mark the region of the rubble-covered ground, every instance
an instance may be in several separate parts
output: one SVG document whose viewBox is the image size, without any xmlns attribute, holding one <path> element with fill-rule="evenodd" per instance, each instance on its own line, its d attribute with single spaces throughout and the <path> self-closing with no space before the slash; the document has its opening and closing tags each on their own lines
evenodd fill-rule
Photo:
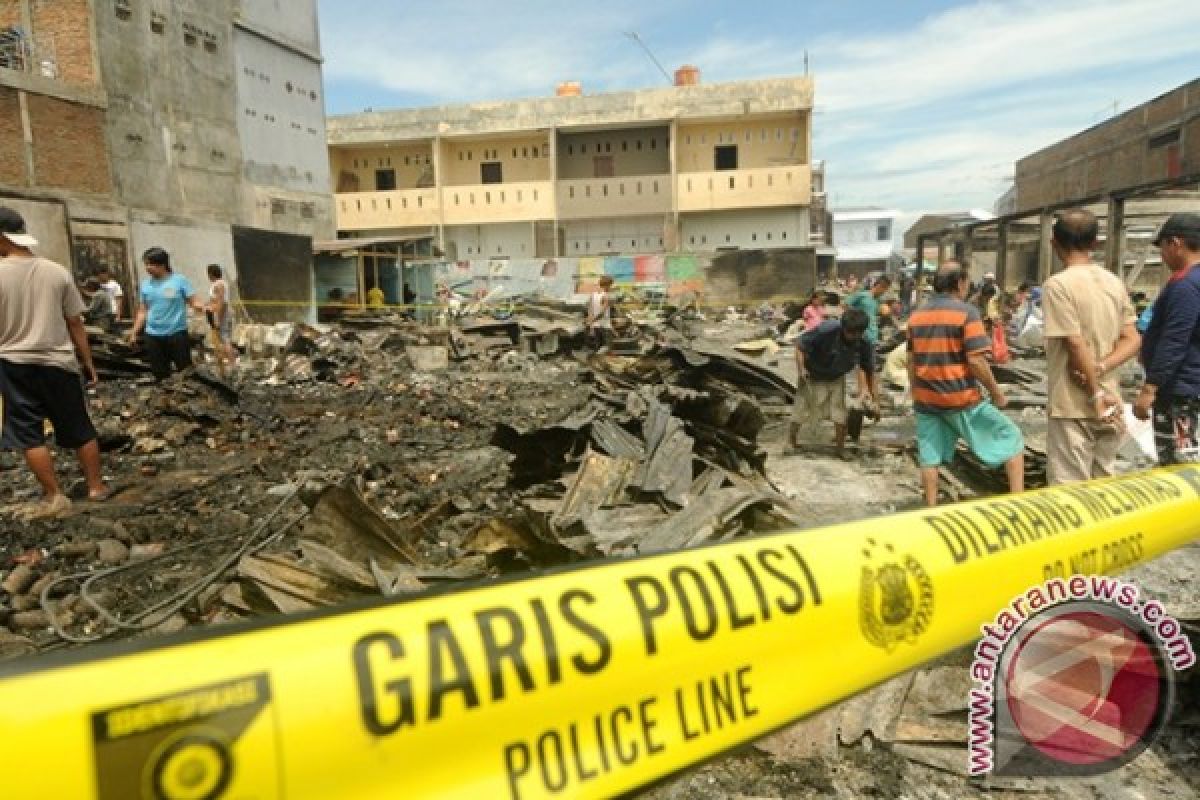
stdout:
<svg viewBox="0 0 1200 800">
<path fill-rule="evenodd" d="M 920 501 L 911 444 L 913 424 L 900 386 L 886 390 L 883 419 L 867 426 L 849 461 L 835 458 L 824 442 L 794 452 L 784 446 L 795 378 L 791 351 L 777 349 L 766 326 L 744 320 L 665 320 L 648 314 L 601 355 L 580 347 L 580 316 L 567 309 L 533 305 L 519 319 L 465 318 L 452 329 L 429 328 L 399 319 L 361 317 L 321 330 L 285 325 L 252 346 L 227 381 L 207 366 L 155 386 L 140 359 L 117 339 L 96 335 L 94 344 L 103 379 L 90 400 L 114 497 L 101 505 L 79 500 L 65 519 L 23 523 L 18 512 L 38 495 L 33 481 L 12 453 L 0 453 L 0 659 L 334 604 L 368 595 L 391 594 L 613 555 L 668 550 L 775 530 L 812 527 L 917 507 Z M 965 779 L 967 660 L 961 652 L 822 713 L 775 736 L 645 791 L 650 798 L 906 797 L 1143 798 L 1196 796 L 1200 791 L 1198 682 L 1195 669 L 1180 682 L 1180 712 L 1159 744 L 1123 770 L 1098 780 L 973 783 Z M 1200 616 L 1200 547 L 1194 545 L 1144 566 L 1130 575 L 1195 632 Z M 1042 364 L 1035 358 L 1016 362 L 998 374 L 1013 387 L 1014 409 L 1029 443 L 1027 477 L 1031 487 L 1044 484 Z M 966 458 L 943 476 L 948 501 L 998 489 L 998 476 Z M 83 489 L 70 453 L 58 454 L 59 474 L 74 493 Z M 939 734 L 931 738 L 904 732 L 928 728 L 932 719 Z M 873 707 L 874 727 L 861 723 L 865 707 Z"/>
</svg>

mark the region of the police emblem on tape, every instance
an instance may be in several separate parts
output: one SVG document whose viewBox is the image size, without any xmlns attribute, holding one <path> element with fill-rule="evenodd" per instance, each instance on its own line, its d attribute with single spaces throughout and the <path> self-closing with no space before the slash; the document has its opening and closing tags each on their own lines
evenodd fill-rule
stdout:
<svg viewBox="0 0 1200 800">
<path fill-rule="evenodd" d="M 861 632 L 868 642 L 890 653 L 902 642 L 913 643 L 929 627 L 933 608 L 933 585 L 928 573 L 912 555 L 899 556 L 891 544 L 880 545 L 875 539 L 868 539 L 862 554 L 867 561 L 862 570 L 859 595 L 859 624 Z"/>
<path fill-rule="evenodd" d="M 281 797 L 273 714 L 269 713 L 272 692 L 267 674 L 259 674 L 98 711 L 92 714 L 98 800 L 128 800 L 132 798 L 153 798 L 157 800 L 217 800 L 235 797 L 252 797 L 262 800 Z"/>
</svg>

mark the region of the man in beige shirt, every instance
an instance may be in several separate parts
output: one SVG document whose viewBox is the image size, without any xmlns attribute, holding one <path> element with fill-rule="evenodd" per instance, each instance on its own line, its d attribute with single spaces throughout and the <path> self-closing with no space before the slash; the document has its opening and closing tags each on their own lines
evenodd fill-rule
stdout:
<svg viewBox="0 0 1200 800">
<path fill-rule="evenodd" d="M 3 415 L 0 421 L 0 446 L 21 452 L 43 491 L 44 499 L 24 515 L 30 519 L 58 517 L 68 512 L 71 502 L 61 491 L 55 475 L 53 459 L 45 441 L 45 420 L 51 421 L 58 446 L 75 449 L 87 484 L 89 500 L 104 500 L 110 494 L 101 477 L 101 462 L 96 432 L 89 417 L 83 383 L 93 386 L 98 382 L 81 316 L 85 308 L 69 272 L 62 266 L 32 254 L 38 241 L 26 231 L 24 221 L 14 209 L 0 207 L 0 394 L 3 400 Z"/>
<path fill-rule="evenodd" d="M 1047 442 L 1048 478 L 1052 485 L 1114 475 L 1116 456 L 1123 434 L 1123 409 L 1116 370 L 1137 352 L 1141 339 L 1135 328 L 1136 314 L 1123 281 L 1092 260 L 1091 254 L 1096 245 L 1098 226 L 1094 215 L 1080 208 L 1060 213 L 1053 227 L 1053 249 L 1066 268 L 1045 282 L 1043 300 L 1049 397 Z"/>
</svg>

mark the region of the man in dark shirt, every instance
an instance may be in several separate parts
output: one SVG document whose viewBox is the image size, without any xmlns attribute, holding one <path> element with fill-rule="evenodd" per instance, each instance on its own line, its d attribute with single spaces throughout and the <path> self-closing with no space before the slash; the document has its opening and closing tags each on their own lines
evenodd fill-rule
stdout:
<svg viewBox="0 0 1200 800">
<path fill-rule="evenodd" d="M 813 430 L 824 420 L 831 420 L 836 428 L 834 441 L 839 458 L 843 456 L 847 429 L 846 394 L 846 375 L 858 367 L 867 378 L 866 385 L 859 389 L 866 393 L 872 406 L 877 408 L 877 381 L 875 373 L 873 348 L 864 335 L 868 327 L 867 315 L 858 309 L 848 309 L 839 320 L 828 320 L 797 338 L 795 347 L 798 383 L 793 419 L 789 434 L 789 442 L 794 447 L 799 446 L 798 435 L 803 426 Z"/>
<path fill-rule="evenodd" d="M 1170 216 L 1157 234 L 1154 244 L 1160 248 L 1162 260 L 1171 270 L 1171 277 L 1154 304 L 1151 320 L 1143 338 L 1141 359 L 1146 371 L 1145 383 L 1134 405 L 1134 414 L 1141 419 L 1149 419 L 1152 413 L 1160 464 L 1169 464 L 1200 461 L 1197 427 L 1200 416 L 1200 213 L 1178 213 Z"/>
</svg>

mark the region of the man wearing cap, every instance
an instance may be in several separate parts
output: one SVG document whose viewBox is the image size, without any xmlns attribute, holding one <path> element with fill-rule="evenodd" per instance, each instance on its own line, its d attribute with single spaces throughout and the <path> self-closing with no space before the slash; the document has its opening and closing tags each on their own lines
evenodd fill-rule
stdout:
<svg viewBox="0 0 1200 800">
<path fill-rule="evenodd" d="M 1141 340 L 1135 328 L 1136 315 L 1122 279 L 1091 260 L 1099 232 L 1096 216 L 1081 208 L 1061 211 L 1053 226 L 1052 248 L 1066 268 L 1048 279 L 1044 286 L 1043 304 L 1048 386 L 1047 471 L 1050 485 L 1082 481 L 1114 475 L 1117 451 L 1123 438 L 1123 411 L 1117 369 L 1136 354 Z"/>
<path fill-rule="evenodd" d="M 1156 300 L 1142 346 L 1142 362 L 1146 371 L 1145 383 L 1134 405 L 1134 413 L 1140 419 L 1149 419 L 1152 411 L 1156 443 L 1161 464 L 1168 464 L 1200 461 L 1200 447 L 1197 440 L 1197 427 L 1200 416 L 1200 213 L 1178 213 L 1170 216 L 1157 234 L 1154 243 L 1160 250 L 1163 263 L 1171 269 L 1171 276 Z"/>
<path fill-rule="evenodd" d="M 105 499 L 109 491 L 102 481 L 100 455 L 96 433 L 89 416 L 79 367 L 89 386 L 95 386 L 97 378 L 81 315 L 86 308 L 67 268 L 31 253 L 38 241 L 27 232 L 23 218 L 11 208 L 0 207 L 0 394 L 4 400 L 0 446 L 21 451 L 43 491 L 44 499 L 27 513 L 27 519 L 61 517 L 72 505 L 61 491 L 55 475 L 53 458 L 45 442 L 45 420 L 51 421 L 58 445 L 76 450 L 91 500 Z"/>
</svg>

